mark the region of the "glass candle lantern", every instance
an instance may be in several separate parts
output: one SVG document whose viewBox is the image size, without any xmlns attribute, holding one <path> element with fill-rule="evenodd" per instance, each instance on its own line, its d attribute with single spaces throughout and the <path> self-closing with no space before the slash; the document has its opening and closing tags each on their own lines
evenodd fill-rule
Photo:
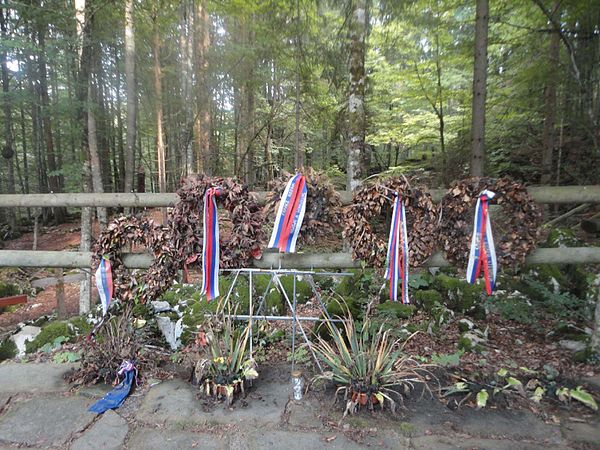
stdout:
<svg viewBox="0 0 600 450">
<path fill-rule="evenodd" d="M 302 376 L 302 371 L 293 371 L 291 374 L 292 387 L 293 393 L 293 399 L 296 401 L 300 401 L 303 396 L 304 384 L 304 380 Z"/>
</svg>

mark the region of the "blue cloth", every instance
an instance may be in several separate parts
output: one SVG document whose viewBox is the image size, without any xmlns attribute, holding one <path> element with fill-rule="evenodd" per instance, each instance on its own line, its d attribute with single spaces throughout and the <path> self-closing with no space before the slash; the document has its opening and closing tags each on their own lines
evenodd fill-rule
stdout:
<svg viewBox="0 0 600 450">
<path fill-rule="evenodd" d="M 135 370 L 130 370 L 126 372 L 123 380 L 112 390 L 101 399 L 88 408 L 88 411 L 101 414 L 110 409 L 115 409 L 121 406 L 130 392 L 135 379 Z"/>
</svg>

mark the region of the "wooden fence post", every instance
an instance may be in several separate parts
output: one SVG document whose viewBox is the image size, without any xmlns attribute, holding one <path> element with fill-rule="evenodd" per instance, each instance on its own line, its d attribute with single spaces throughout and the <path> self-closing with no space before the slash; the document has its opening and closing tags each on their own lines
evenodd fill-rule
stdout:
<svg viewBox="0 0 600 450">
<path fill-rule="evenodd" d="M 86 314 L 90 311 L 92 294 L 91 283 L 92 276 L 89 270 L 83 269 L 84 278 L 80 283 L 79 314 Z M 80 251 L 87 252 L 91 250 L 91 224 L 92 208 L 88 207 L 83 207 L 81 213 L 81 232 Z"/>
<path fill-rule="evenodd" d="M 62 268 L 56 268 L 55 272 L 57 280 L 56 289 L 57 313 L 60 320 L 67 318 L 67 312 L 65 300 L 63 270 Z"/>
</svg>

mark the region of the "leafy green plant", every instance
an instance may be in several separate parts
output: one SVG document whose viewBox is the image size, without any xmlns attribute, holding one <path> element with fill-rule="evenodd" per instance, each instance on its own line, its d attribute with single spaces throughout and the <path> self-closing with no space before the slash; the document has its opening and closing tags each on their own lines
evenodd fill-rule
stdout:
<svg viewBox="0 0 600 450">
<path fill-rule="evenodd" d="M 308 351 L 307 346 L 302 345 L 297 347 L 293 353 L 290 351 L 287 355 L 287 362 L 292 362 L 293 361 L 298 364 L 307 364 L 310 360 L 310 355 Z"/>
<path fill-rule="evenodd" d="M 199 332 L 196 342 L 199 352 L 199 359 L 195 365 L 194 374 L 197 381 L 201 383 L 207 395 L 212 395 L 218 398 L 225 398 L 226 402 L 230 405 L 236 392 L 243 392 L 245 382 L 256 379 L 258 375 L 256 364 L 248 351 L 248 344 L 251 327 L 249 323 L 240 330 L 235 328 L 231 315 L 216 314 L 211 321 L 207 321 L 203 330 Z"/>
<path fill-rule="evenodd" d="M 81 358 L 81 353 L 79 352 L 66 351 L 62 352 L 59 352 L 54 355 L 53 360 L 54 363 L 73 363 L 79 361 Z"/>
<path fill-rule="evenodd" d="M 581 403 L 595 411 L 598 411 L 598 407 L 597 403 L 591 394 L 585 390 L 584 390 L 582 386 L 579 386 L 575 389 L 571 389 L 564 387 L 557 389 L 556 394 L 560 401 L 566 402 L 572 399 L 576 400 Z"/>
<path fill-rule="evenodd" d="M 431 363 L 437 366 L 448 367 L 456 367 L 460 365 L 460 357 L 464 354 L 464 350 L 460 350 L 452 354 L 433 354 L 431 357 Z"/>
<path fill-rule="evenodd" d="M 345 320 L 341 331 L 329 320 L 324 320 L 332 338 L 331 342 L 319 337 L 313 348 L 319 358 L 329 369 L 325 374 L 315 376 L 314 381 L 322 379 L 330 380 L 337 384 L 336 396 L 343 391 L 346 402 L 345 415 L 355 412 L 359 406 L 367 405 L 370 410 L 378 403 L 383 409 L 386 402 L 394 413 L 397 403 L 403 405 L 402 392 L 409 393 L 414 387 L 414 383 L 421 383 L 428 389 L 425 378 L 428 373 L 427 366 L 402 353 L 401 341 L 390 338 L 390 330 L 384 330 L 384 326 L 372 327 L 369 319 L 365 319 L 361 326 L 357 328 L 351 316 Z"/>
</svg>

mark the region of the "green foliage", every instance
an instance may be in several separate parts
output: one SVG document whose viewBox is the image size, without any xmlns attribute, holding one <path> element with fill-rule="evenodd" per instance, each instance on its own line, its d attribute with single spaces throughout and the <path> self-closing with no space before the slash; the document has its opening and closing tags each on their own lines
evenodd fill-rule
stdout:
<svg viewBox="0 0 600 450">
<path fill-rule="evenodd" d="M 287 355 L 287 361 L 290 362 L 294 361 L 295 363 L 300 365 L 304 365 L 310 362 L 311 356 L 308 349 L 306 345 L 302 345 L 297 347 L 293 353 L 290 351 Z"/>
<path fill-rule="evenodd" d="M 81 358 L 81 353 L 79 352 L 74 352 L 66 351 L 64 352 L 60 352 L 54 355 L 53 360 L 54 363 L 73 363 L 79 361 Z"/>
<path fill-rule="evenodd" d="M 418 308 L 428 312 L 431 312 L 436 304 L 439 305 L 443 303 L 442 294 L 435 290 L 418 290 L 413 292 L 413 297 L 415 304 Z"/>
<path fill-rule="evenodd" d="M 460 350 L 452 354 L 433 354 L 431 357 L 431 363 L 437 366 L 446 367 L 458 367 L 460 364 L 460 357 L 464 354 L 464 350 Z"/>
<path fill-rule="evenodd" d="M 347 405 L 345 414 L 354 412 L 358 405 L 368 405 L 372 408 L 374 403 L 380 403 L 383 409 L 385 401 L 394 411 L 397 401 L 403 401 L 396 389 L 401 388 L 411 389 L 415 383 L 424 383 L 424 375 L 426 369 L 413 359 L 403 354 L 400 348 L 400 341 L 391 338 L 389 330 L 384 330 L 383 326 L 376 328 L 371 326 L 370 320 L 365 320 L 361 326 L 357 327 L 352 317 L 348 316 L 344 322 L 342 332 L 329 320 L 324 321 L 332 338 L 332 343 L 320 337 L 313 347 L 318 357 L 330 371 L 314 378 L 331 380 L 340 386 L 337 392 L 345 391 L 350 400 Z"/>
<path fill-rule="evenodd" d="M 16 345 L 13 340 L 9 337 L 4 340 L 0 345 L 0 362 L 4 360 L 14 358 L 17 354 L 17 349 Z"/>
<path fill-rule="evenodd" d="M 36 336 L 34 340 L 26 342 L 26 353 L 33 353 L 47 344 L 53 346 L 57 339 L 61 339 L 60 343 L 66 342 L 75 335 L 73 329 L 69 326 L 68 322 L 58 321 L 51 322 L 42 328 L 41 332 Z"/>
<path fill-rule="evenodd" d="M 0 281 L 0 298 L 5 297 L 17 295 L 21 292 L 18 286 L 14 284 L 12 284 L 5 282 Z"/>
<path fill-rule="evenodd" d="M 394 302 L 388 301 L 377 306 L 378 311 L 385 317 L 388 317 L 394 319 L 407 319 L 413 316 L 416 311 L 416 305 L 406 305 L 399 302 Z"/>
<path fill-rule="evenodd" d="M 481 286 L 477 284 L 473 285 L 457 277 L 450 276 L 443 274 L 439 274 L 432 280 L 432 288 L 438 291 L 442 296 L 444 304 L 450 309 L 457 312 L 473 315 L 476 317 L 480 315 L 484 296 L 483 291 Z"/>
</svg>

